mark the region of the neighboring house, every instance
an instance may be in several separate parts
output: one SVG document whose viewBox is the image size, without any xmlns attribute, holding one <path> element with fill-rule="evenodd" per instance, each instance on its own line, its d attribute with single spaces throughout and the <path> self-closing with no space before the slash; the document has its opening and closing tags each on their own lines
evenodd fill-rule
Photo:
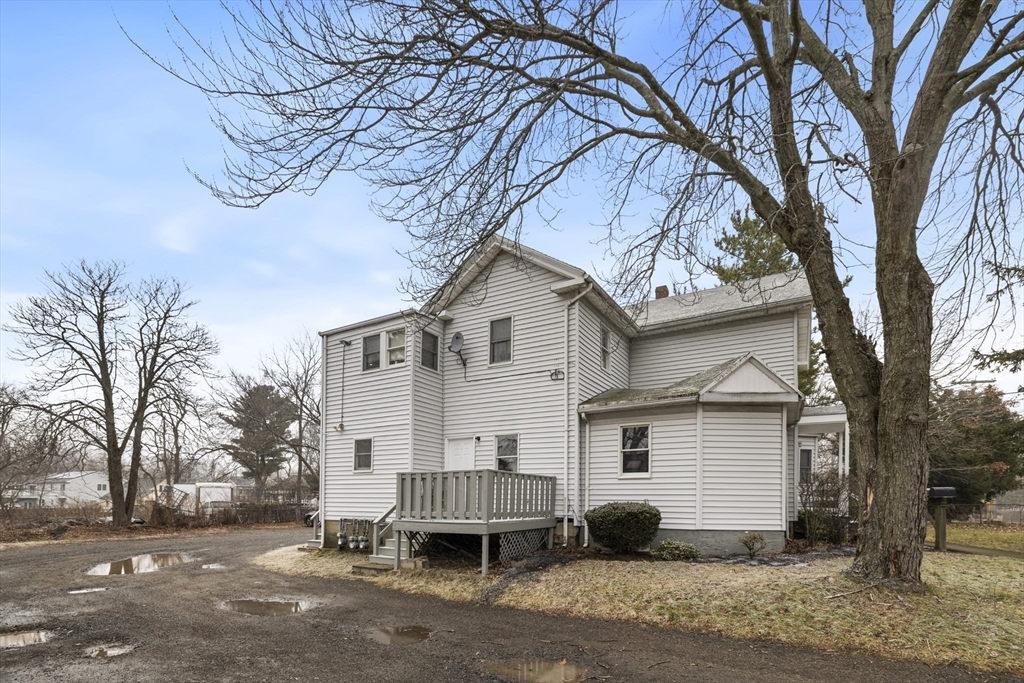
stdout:
<svg viewBox="0 0 1024 683">
<path fill-rule="evenodd" d="M 804 437 L 845 425 L 845 415 L 829 415 L 827 424 L 803 424 L 797 373 L 810 362 L 811 299 L 806 280 L 799 272 L 773 276 L 752 284 L 676 296 L 659 286 L 656 299 L 634 308 L 623 309 L 584 271 L 528 248 L 495 238 L 463 266 L 460 278 L 419 311 L 409 310 L 322 332 L 324 381 L 321 505 L 325 544 L 333 544 L 342 519 L 378 520 L 377 532 L 399 531 L 412 546 L 432 532 L 477 533 L 501 535 L 502 543 L 533 545 L 557 524 L 565 539 L 583 527 L 582 542 L 590 541 L 582 516 L 589 509 L 611 501 L 648 501 L 662 511 L 660 539 L 674 536 L 710 552 L 739 552 L 738 536 L 758 530 L 779 550 L 797 510 L 798 445 Z M 375 559 L 385 562 L 387 553 L 375 544 Z"/>
<path fill-rule="evenodd" d="M 72 471 L 47 476 L 43 480 L 25 485 L 17 495 L 15 506 L 24 508 L 35 507 L 61 507 L 93 503 L 109 504 L 108 476 L 104 471 Z"/>
</svg>

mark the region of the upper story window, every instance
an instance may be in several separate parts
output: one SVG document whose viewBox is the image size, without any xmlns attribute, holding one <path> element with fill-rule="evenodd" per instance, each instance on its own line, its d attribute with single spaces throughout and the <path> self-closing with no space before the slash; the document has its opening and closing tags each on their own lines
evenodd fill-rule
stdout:
<svg viewBox="0 0 1024 683">
<path fill-rule="evenodd" d="M 62 492 L 66 491 L 66 484 L 62 483 L 61 485 L 60 483 L 60 491 Z"/>
<path fill-rule="evenodd" d="M 29 484 L 28 487 L 28 491 L 35 491 L 36 486 L 33 484 Z"/>
<path fill-rule="evenodd" d="M 621 437 L 620 459 L 621 469 L 620 473 L 624 475 L 650 475 L 650 425 L 630 425 L 620 427 Z"/>
<path fill-rule="evenodd" d="M 376 369 L 380 367 L 380 335 L 365 336 L 362 341 L 362 370 Z"/>
<path fill-rule="evenodd" d="M 496 463 L 498 471 L 518 472 L 518 434 L 511 435 L 500 435 L 496 436 Z"/>
<path fill-rule="evenodd" d="M 406 334 L 404 329 L 400 329 L 387 332 L 387 340 L 388 362 L 389 366 L 404 363 L 406 351 Z"/>
<path fill-rule="evenodd" d="M 602 368 L 608 371 L 610 364 L 611 351 L 610 342 L 610 332 L 605 328 L 601 328 L 600 347 Z"/>
<path fill-rule="evenodd" d="M 97 491 L 106 491 L 107 489 L 107 484 L 97 484 Z M 162 492 L 165 487 L 161 486 L 160 488 Z"/>
<path fill-rule="evenodd" d="M 421 366 L 434 370 L 438 370 L 439 337 L 426 331 L 421 332 Z"/>
<path fill-rule="evenodd" d="M 512 359 L 512 317 L 490 321 L 490 363 L 497 363 L 510 362 Z"/>
<path fill-rule="evenodd" d="M 372 470 L 373 448 L 373 439 L 357 439 L 354 443 L 354 470 Z"/>
</svg>

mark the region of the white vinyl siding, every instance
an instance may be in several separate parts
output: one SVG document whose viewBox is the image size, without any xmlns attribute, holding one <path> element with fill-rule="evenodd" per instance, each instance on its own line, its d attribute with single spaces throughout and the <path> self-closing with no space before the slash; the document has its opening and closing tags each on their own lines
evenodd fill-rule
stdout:
<svg viewBox="0 0 1024 683">
<path fill-rule="evenodd" d="M 643 337 L 633 340 L 630 362 L 630 388 L 653 388 L 664 387 L 687 378 L 712 366 L 751 352 L 782 378 L 795 386 L 794 318 L 792 312 L 649 337 Z"/>
<path fill-rule="evenodd" d="M 648 502 L 662 511 L 662 529 L 696 529 L 696 412 L 694 406 L 686 406 L 676 410 L 653 412 L 635 415 L 630 423 L 651 424 L 651 476 L 644 478 L 620 478 L 619 452 L 620 426 L 626 423 L 622 417 L 595 414 L 591 419 L 591 440 L 590 507 L 594 508 L 606 503 L 619 501 Z"/>
<path fill-rule="evenodd" d="M 433 370 L 418 363 L 410 363 L 415 374 L 414 389 L 414 470 L 442 470 L 444 466 L 444 425 L 443 421 L 444 381 L 442 361 L 446 346 L 444 324 L 436 320 L 430 322 L 425 331 L 429 334 L 435 335 L 438 341 L 438 370 Z M 414 358 L 421 358 L 423 334 L 418 333 L 408 335 L 415 341 L 411 353 Z"/>
<path fill-rule="evenodd" d="M 476 451 L 476 468 L 493 468 L 495 464 L 495 435 L 520 433 L 519 472 L 557 476 L 556 510 L 561 514 L 562 506 L 565 417 L 564 394 L 567 378 L 554 382 L 549 374 L 556 369 L 564 370 L 564 319 L 566 298 L 550 291 L 550 286 L 564 278 L 545 269 L 519 262 L 506 253 L 496 258 L 491 267 L 445 308 L 452 319 L 446 324 L 446 339 L 460 331 L 466 339 L 461 353 L 468 363 L 464 369 L 455 353 L 441 353 L 444 372 L 444 435 L 452 439 L 480 436 Z M 490 321 L 513 315 L 514 363 L 490 364 Z"/>
<path fill-rule="evenodd" d="M 382 367 L 369 372 L 362 372 L 362 340 L 369 336 L 381 339 L 387 331 L 403 324 L 400 315 L 391 320 L 378 321 L 375 325 L 329 335 L 326 339 L 324 419 L 324 512 L 326 520 L 336 520 L 342 517 L 374 518 L 391 506 L 395 498 L 395 472 L 408 470 L 409 460 L 410 379 L 409 368 L 417 365 L 410 363 Z M 373 472 L 353 470 L 355 439 L 373 439 Z M 341 340 L 351 341 L 351 346 L 345 348 Z M 345 389 L 342 393 L 343 357 Z M 335 428 L 343 424 L 341 432 Z"/>
<path fill-rule="evenodd" d="M 704 529 L 747 531 L 785 529 L 782 518 L 782 417 L 780 408 L 744 408 L 705 407 L 703 422 L 703 488 L 702 511 Z"/>
<path fill-rule="evenodd" d="M 811 330 L 811 309 L 808 307 L 797 312 L 797 347 L 796 351 L 799 369 L 805 369 L 809 361 L 810 352 Z"/>
</svg>

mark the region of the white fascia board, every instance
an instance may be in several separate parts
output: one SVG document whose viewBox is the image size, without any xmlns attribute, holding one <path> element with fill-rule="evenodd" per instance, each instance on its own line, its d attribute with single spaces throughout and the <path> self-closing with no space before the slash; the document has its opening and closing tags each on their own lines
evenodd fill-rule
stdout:
<svg viewBox="0 0 1024 683">
<path fill-rule="evenodd" d="M 676 398 L 653 401 L 647 401 L 638 403 L 634 402 L 627 402 L 604 405 L 590 406 L 586 404 L 579 406 L 578 411 L 580 413 L 591 414 L 630 411 L 642 411 L 648 409 L 666 407 L 696 403 L 698 397 L 694 396 L 688 396 L 689 397 Z"/>
<path fill-rule="evenodd" d="M 405 319 L 419 314 L 416 310 L 411 308 L 400 311 L 375 318 L 319 332 L 319 335 L 325 337 L 366 327 L 370 327 L 392 320 L 399 318 Z"/>
<path fill-rule="evenodd" d="M 651 325 L 645 325 L 638 320 L 637 324 L 640 330 L 640 336 L 650 336 L 715 325 L 722 323 L 739 321 L 794 311 L 806 306 L 812 302 L 810 298 L 781 302 L 776 304 L 760 305 L 729 311 L 725 311 L 698 317 L 668 321 Z"/>
<path fill-rule="evenodd" d="M 784 393 L 797 395 L 797 401 L 803 398 L 802 393 L 794 386 L 782 378 L 764 363 L 752 352 L 748 352 L 743 360 L 737 364 L 733 370 L 713 383 L 701 389 L 700 394 L 702 398 L 707 395 L 724 382 L 746 364 L 752 364 L 768 377 L 774 381 Z"/>
<path fill-rule="evenodd" d="M 800 397 L 798 393 L 789 392 L 769 393 L 734 393 L 704 392 L 699 399 L 704 403 L 731 403 L 754 404 L 780 404 L 799 403 Z"/>
</svg>

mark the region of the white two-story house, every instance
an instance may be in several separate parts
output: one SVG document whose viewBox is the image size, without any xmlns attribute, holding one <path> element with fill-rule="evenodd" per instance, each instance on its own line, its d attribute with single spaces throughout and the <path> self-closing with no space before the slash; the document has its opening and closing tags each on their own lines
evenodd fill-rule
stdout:
<svg viewBox="0 0 1024 683">
<path fill-rule="evenodd" d="M 805 278 L 797 273 L 773 276 L 751 287 L 725 287 L 673 297 L 662 287 L 655 299 L 631 310 L 619 306 L 584 270 L 496 237 L 464 265 L 459 279 L 420 310 L 409 310 L 321 332 L 324 376 L 321 519 L 324 545 L 334 544 L 345 520 L 374 520 L 374 558 L 396 562 L 393 544 L 377 543 L 389 535 L 404 538 L 403 558 L 430 533 L 481 534 L 485 566 L 490 535 L 500 535 L 502 556 L 552 538 L 555 528 L 564 541 L 590 542 L 583 516 L 587 510 L 611 501 L 647 501 L 661 509 L 660 539 L 674 536 L 711 553 L 739 551 L 739 535 L 760 531 L 774 549 L 781 549 L 796 512 L 799 447 L 825 423 L 801 427 L 803 399 L 797 388 L 798 373 L 810 361 L 811 299 Z M 826 427 L 843 426 L 845 416 L 832 414 Z"/>
</svg>

